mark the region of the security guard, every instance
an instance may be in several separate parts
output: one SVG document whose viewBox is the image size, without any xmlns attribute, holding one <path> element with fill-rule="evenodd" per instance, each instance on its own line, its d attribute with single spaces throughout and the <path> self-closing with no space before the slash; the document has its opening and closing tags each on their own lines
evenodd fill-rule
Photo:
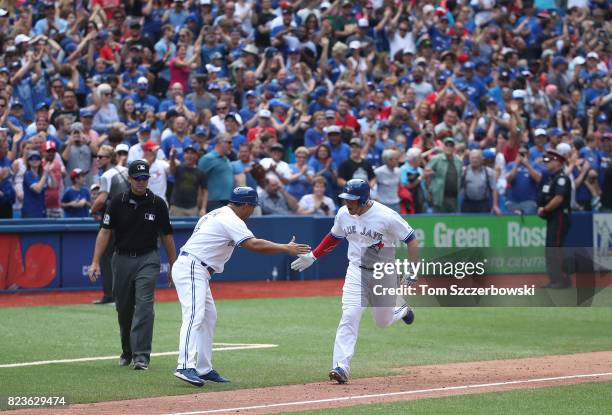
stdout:
<svg viewBox="0 0 612 415">
<path fill-rule="evenodd" d="M 100 258 L 110 240 L 111 231 L 115 234 L 115 252 L 112 259 L 113 283 L 113 290 L 120 329 L 122 352 L 118 363 L 122 366 L 128 366 L 133 361 L 135 370 L 147 370 L 150 358 L 154 318 L 154 290 L 157 278 L 160 272 L 160 259 L 157 249 L 157 240 L 159 236 L 166 250 L 171 268 L 177 257 L 167 207 L 163 199 L 147 189 L 149 177 L 149 165 L 144 159 L 131 162 L 128 172 L 130 189 L 114 197 L 103 218 L 102 225 L 97 237 L 94 254 L 90 270 L 90 278 L 96 279 L 100 272 Z M 169 270 L 167 279 L 171 284 L 171 274 Z"/>
<path fill-rule="evenodd" d="M 543 159 L 551 178 L 542 188 L 538 203 L 538 215 L 547 221 L 546 241 L 545 250 L 547 271 L 551 282 L 544 288 L 567 288 L 571 286 L 571 280 L 562 272 L 563 262 L 563 247 L 570 225 L 571 183 L 569 178 L 564 171 L 564 166 L 567 161 L 565 155 L 569 153 L 571 149 L 567 143 L 561 143 L 553 150 L 547 150 Z"/>
</svg>

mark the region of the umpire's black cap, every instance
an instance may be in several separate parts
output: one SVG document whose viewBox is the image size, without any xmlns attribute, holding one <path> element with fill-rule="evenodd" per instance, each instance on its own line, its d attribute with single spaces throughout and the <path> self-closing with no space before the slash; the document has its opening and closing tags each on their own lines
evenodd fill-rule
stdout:
<svg viewBox="0 0 612 415">
<path fill-rule="evenodd" d="M 149 168 L 149 164 L 144 160 L 138 160 L 134 161 L 130 163 L 128 172 L 130 177 L 135 178 L 143 176 L 150 177 Z"/>
</svg>

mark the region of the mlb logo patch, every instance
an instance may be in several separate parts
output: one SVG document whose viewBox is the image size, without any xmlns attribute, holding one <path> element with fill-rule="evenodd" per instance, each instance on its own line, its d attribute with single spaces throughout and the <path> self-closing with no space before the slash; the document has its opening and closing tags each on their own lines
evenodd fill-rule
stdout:
<svg viewBox="0 0 612 415">
<path fill-rule="evenodd" d="M 145 213 L 144 217 L 146 220 L 153 221 L 155 220 L 155 215 L 150 213 Z"/>
</svg>

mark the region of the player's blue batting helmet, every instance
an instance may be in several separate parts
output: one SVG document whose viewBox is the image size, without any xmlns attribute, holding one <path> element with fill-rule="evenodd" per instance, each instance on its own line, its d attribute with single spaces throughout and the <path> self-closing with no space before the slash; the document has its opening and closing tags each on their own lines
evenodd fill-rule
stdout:
<svg viewBox="0 0 612 415">
<path fill-rule="evenodd" d="M 359 205 L 364 206 L 369 199 L 370 195 L 370 189 L 369 185 L 366 180 L 360 179 L 351 179 L 345 185 L 342 193 L 338 197 L 343 199 L 350 200 L 359 200 Z"/>
<path fill-rule="evenodd" d="M 258 196 L 257 191 L 250 187 L 246 186 L 244 187 L 236 187 L 232 192 L 230 198 L 230 202 L 238 204 L 243 204 L 258 205 Z"/>
</svg>

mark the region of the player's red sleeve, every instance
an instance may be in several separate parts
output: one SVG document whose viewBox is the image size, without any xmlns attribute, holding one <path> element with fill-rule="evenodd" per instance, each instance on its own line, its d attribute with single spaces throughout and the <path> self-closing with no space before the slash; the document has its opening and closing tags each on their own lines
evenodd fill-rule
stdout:
<svg viewBox="0 0 612 415">
<path fill-rule="evenodd" d="M 312 252 L 315 258 L 320 258 L 320 257 L 329 253 L 334 250 L 337 245 L 341 242 L 341 239 L 336 238 L 331 234 L 327 234 L 322 240 L 319 244 Z"/>
</svg>

